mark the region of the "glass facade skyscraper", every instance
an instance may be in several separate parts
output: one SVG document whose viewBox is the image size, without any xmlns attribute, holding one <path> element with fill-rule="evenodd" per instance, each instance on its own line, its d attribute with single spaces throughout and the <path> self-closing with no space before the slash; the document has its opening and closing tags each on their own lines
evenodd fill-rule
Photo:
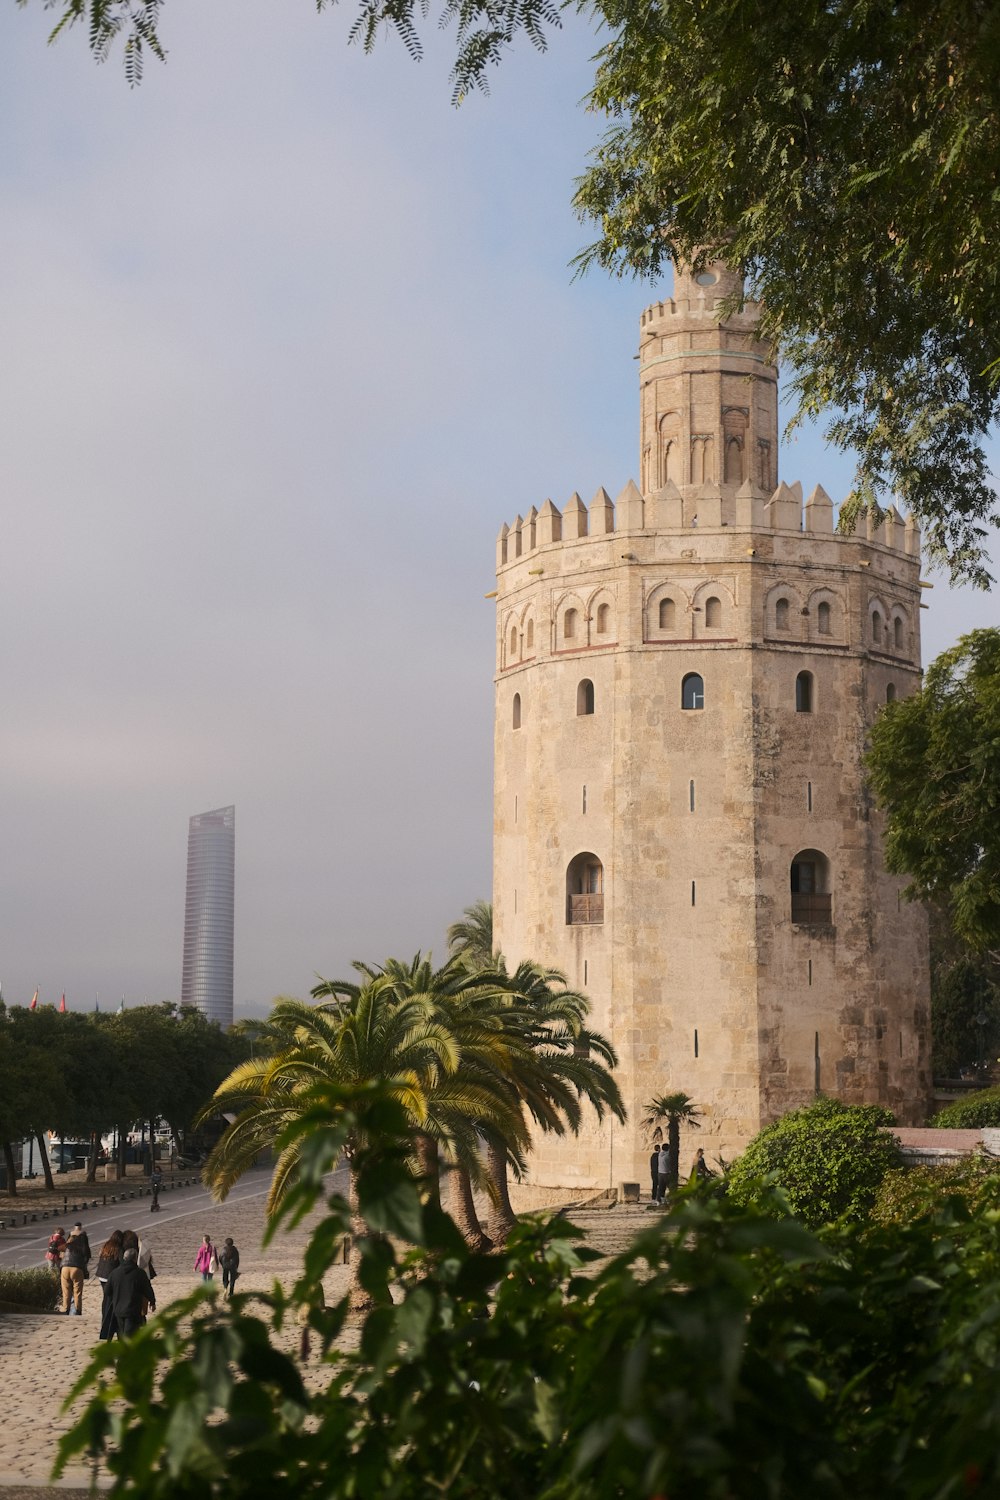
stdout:
<svg viewBox="0 0 1000 1500">
<path fill-rule="evenodd" d="M 235 865 L 235 806 L 231 806 L 192 816 L 189 825 L 183 965 L 181 1002 L 195 1007 L 225 1029 L 233 1023 L 234 893 Z"/>
</svg>

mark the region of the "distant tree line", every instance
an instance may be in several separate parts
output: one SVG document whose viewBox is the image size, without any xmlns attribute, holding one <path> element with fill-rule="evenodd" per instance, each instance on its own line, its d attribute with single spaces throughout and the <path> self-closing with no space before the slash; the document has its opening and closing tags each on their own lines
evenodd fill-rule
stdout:
<svg viewBox="0 0 1000 1500">
<path fill-rule="evenodd" d="M 48 1130 L 69 1141 L 91 1141 L 87 1181 L 95 1181 L 101 1135 L 117 1130 L 122 1162 L 127 1131 L 140 1121 L 166 1120 L 177 1141 L 223 1078 L 251 1051 L 251 1043 L 235 1033 L 226 1033 L 193 1008 L 166 1002 L 111 1014 L 59 1012 L 51 1005 L 32 1010 L 0 1004 L 0 1139 L 7 1171 L 7 1192 L 17 1192 L 13 1144 L 32 1137 L 39 1143 L 40 1167 L 51 1187 L 51 1170 L 43 1135 Z"/>
</svg>

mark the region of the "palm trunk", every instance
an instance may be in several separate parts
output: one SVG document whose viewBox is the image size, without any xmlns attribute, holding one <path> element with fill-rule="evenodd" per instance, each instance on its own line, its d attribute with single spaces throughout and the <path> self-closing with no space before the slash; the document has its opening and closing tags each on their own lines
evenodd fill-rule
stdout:
<svg viewBox="0 0 1000 1500">
<path fill-rule="evenodd" d="M 501 1247 L 505 1245 L 512 1229 L 517 1225 L 517 1218 L 510 1201 L 508 1185 L 508 1163 L 505 1148 L 492 1141 L 487 1141 L 487 1162 L 489 1171 L 497 1190 L 497 1199 L 487 1226 L 487 1233 L 495 1245 Z"/>
<path fill-rule="evenodd" d="M 3 1141 L 3 1152 L 6 1169 L 7 1184 L 6 1189 L 6 1195 L 17 1196 L 16 1175 L 12 1145 L 9 1141 Z"/>
<path fill-rule="evenodd" d="M 415 1139 L 415 1153 L 417 1161 L 421 1197 L 425 1204 L 440 1208 L 440 1171 L 438 1143 L 435 1138 L 424 1133 L 418 1133 Z"/>
<path fill-rule="evenodd" d="M 49 1159 L 42 1132 L 37 1132 L 35 1138 L 39 1149 L 40 1159 L 46 1187 L 50 1191 L 54 1190 L 54 1183 Z"/>
<path fill-rule="evenodd" d="M 669 1182 L 671 1190 L 675 1190 L 679 1182 L 679 1162 L 680 1146 L 679 1121 L 671 1117 L 668 1122 L 668 1153 L 669 1165 L 668 1170 Z"/>
<path fill-rule="evenodd" d="M 467 1244 L 475 1251 L 482 1253 L 493 1248 L 493 1242 L 484 1231 L 478 1217 L 471 1181 L 467 1170 L 458 1164 L 452 1171 L 449 1210 Z"/>
<path fill-rule="evenodd" d="M 368 1228 L 359 1210 L 356 1177 L 353 1166 L 351 1166 L 349 1197 L 351 1224 L 351 1275 L 349 1287 L 349 1303 L 351 1313 L 358 1316 L 366 1316 L 376 1306 L 372 1296 L 362 1285 L 360 1278 L 362 1258 L 357 1249 L 357 1241 L 368 1233 Z"/>
</svg>

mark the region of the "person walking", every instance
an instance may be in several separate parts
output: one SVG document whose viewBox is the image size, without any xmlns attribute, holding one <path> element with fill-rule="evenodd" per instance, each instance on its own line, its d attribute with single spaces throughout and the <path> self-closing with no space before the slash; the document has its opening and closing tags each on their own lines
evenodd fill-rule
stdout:
<svg viewBox="0 0 1000 1500">
<path fill-rule="evenodd" d="M 107 1342 L 113 1339 L 117 1330 L 112 1307 L 112 1297 L 110 1285 L 111 1274 L 122 1264 L 123 1254 L 123 1231 L 115 1230 L 102 1247 L 96 1268 L 96 1278 L 102 1287 L 102 1314 L 99 1338 Z"/>
<path fill-rule="evenodd" d="M 231 1297 L 239 1272 L 240 1254 L 232 1238 L 228 1237 L 224 1240 L 224 1244 L 218 1255 L 218 1261 L 222 1271 L 222 1282 L 224 1293 L 227 1297 Z"/>
<path fill-rule="evenodd" d="M 73 1232 L 79 1235 L 83 1248 L 86 1262 L 88 1265 L 92 1258 L 92 1250 L 90 1245 L 89 1238 L 83 1226 L 81 1221 L 76 1221 L 73 1227 Z"/>
<path fill-rule="evenodd" d="M 711 1170 L 706 1162 L 703 1148 L 698 1148 L 689 1175 L 689 1181 L 697 1183 L 707 1181 L 712 1174 Z"/>
<path fill-rule="evenodd" d="M 158 1167 L 154 1167 L 150 1177 L 151 1197 L 150 1213 L 160 1212 L 159 1197 L 162 1185 L 162 1175 Z"/>
<path fill-rule="evenodd" d="M 83 1285 L 87 1264 L 84 1241 L 75 1227 L 70 1233 L 63 1256 L 61 1270 L 62 1312 L 66 1315 L 82 1316 Z"/>
<path fill-rule="evenodd" d="M 45 1255 L 45 1259 L 58 1276 L 61 1269 L 63 1255 L 67 1242 L 64 1230 L 60 1227 L 55 1230 L 50 1238 Z"/>
<path fill-rule="evenodd" d="M 194 1266 L 195 1271 L 201 1274 L 203 1282 L 211 1282 L 218 1267 L 218 1259 L 216 1250 L 210 1239 L 210 1235 L 206 1233 L 197 1254 Z"/>
<path fill-rule="evenodd" d="M 656 1202 L 662 1205 L 668 1190 L 670 1167 L 669 1153 L 666 1142 L 662 1142 L 657 1155 L 657 1167 L 658 1177 Z"/>
<path fill-rule="evenodd" d="M 110 1282 L 113 1314 L 120 1337 L 124 1338 L 138 1330 L 145 1321 L 143 1310 L 144 1305 L 155 1311 L 155 1295 L 148 1277 L 137 1264 L 137 1250 L 131 1246 L 124 1250 L 122 1264 L 111 1273 Z"/>
<path fill-rule="evenodd" d="M 654 1145 L 652 1152 L 649 1159 L 649 1165 L 651 1180 L 651 1198 L 654 1203 L 658 1200 L 658 1165 L 659 1145 Z"/>
</svg>

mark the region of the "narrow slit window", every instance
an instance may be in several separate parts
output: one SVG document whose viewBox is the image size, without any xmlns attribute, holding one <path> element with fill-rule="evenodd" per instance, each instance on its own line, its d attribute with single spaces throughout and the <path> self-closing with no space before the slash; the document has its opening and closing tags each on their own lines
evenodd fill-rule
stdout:
<svg viewBox="0 0 1000 1500">
<path fill-rule="evenodd" d="M 807 810 L 810 814 L 813 809 L 813 793 L 812 784 L 811 781 L 807 783 L 806 799 L 807 803 Z"/>
<path fill-rule="evenodd" d="M 695 784 L 694 780 L 689 780 L 689 810 L 692 814 L 695 810 Z"/>
<path fill-rule="evenodd" d="M 694 1056 L 696 1059 L 699 1055 L 699 1041 L 697 1028 L 694 1031 Z"/>
<path fill-rule="evenodd" d="M 519 693 L 515 693 L 513 698 L 512 707 L 512 728 L 517 731 L 521 726 L 521 698 Z"/>
<path fill-rule="evenodd" d="M 515 793 L 514 806 L 514 821 L 516 825 L 518 818 L 518 797 Z"/>
<path fill-rule="evenodd" d="M 584 983 L 586 986 L 588 979 L 588 962 L 585 958 L 584 963 Z"/>
<path fill-rule="evenodd" d="M 807 967 L 808 971 L 808 984 L 811 988 L 813 981 L 813 962 L 809 958 Z"/>
<path fill-rule="evenodd" d="M 696 904 L 696 882 L 692 880 L 691 885 L 691 905 L 693 908 Z"/>
<path fill-rule="evenodd" d="M 587 811 L 587 789 L 586 785 L 583 785 L 582 792 L 582 813 L 585 815 Z"/>
</svg>

